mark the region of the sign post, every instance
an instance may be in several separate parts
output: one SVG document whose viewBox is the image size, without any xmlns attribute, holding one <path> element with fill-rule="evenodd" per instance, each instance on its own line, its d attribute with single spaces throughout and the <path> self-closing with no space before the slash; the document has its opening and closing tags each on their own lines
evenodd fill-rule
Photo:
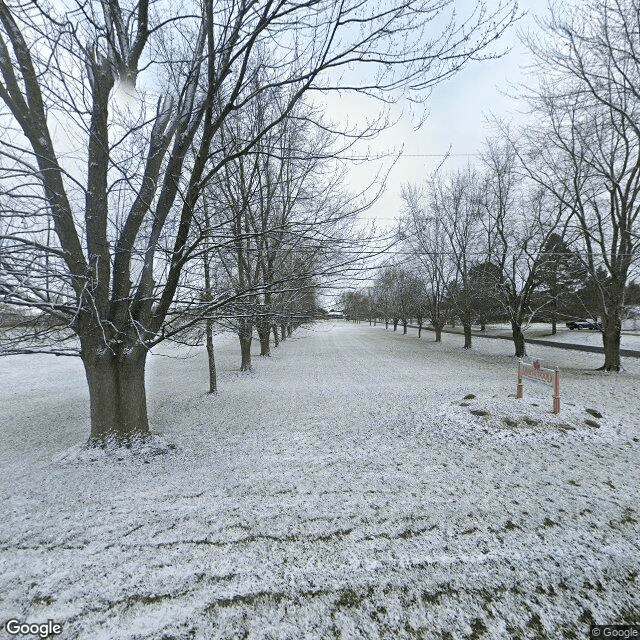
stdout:
<svg viewBox="0 0 640 640">
<path fill-rule="evenodd" d="M 541 359 L 536 359 L 532 364 L 526 363 L 521 359 L 518 360 L 518 368 L 516 398 L 523 398 L 523 378 L 527 377 L 553 386 L 553 413 L 557 415 L 560 411 L 560 372 L 558 366 L 555 369 L 543 368 Z"/>
</svg>

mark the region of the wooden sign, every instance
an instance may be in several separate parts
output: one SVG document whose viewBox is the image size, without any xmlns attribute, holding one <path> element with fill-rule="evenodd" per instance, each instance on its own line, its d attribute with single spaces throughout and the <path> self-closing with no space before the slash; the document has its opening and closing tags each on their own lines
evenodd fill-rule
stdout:
<svg viewBox="0 0 640 640">
<path fill-rule="evenodd" d="M 560 385 L 559 387 L 560 373 L 559 368 L 551 369 L 542 367 L 542 360 L 536 359 L 531 363 L 527 363 L 519 358 L 518 365 L 517 385 L 516 398 L 523 398 L 523 385 L 522 381 L 525 377 L 545 383 L 553 386 L 553 413 L 556 414 L 560 412 Z"/>
</svg>

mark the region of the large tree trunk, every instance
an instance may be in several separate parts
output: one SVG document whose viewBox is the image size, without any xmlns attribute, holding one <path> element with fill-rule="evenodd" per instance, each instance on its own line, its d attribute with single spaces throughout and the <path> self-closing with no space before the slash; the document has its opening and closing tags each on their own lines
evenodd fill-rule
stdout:
<svg viewBox="0 0 640 640">
<path fill-rule="evenodd" d="M 267 323 L 259 323 L 257 326 L 257 332 L 259 337 L 260 345 L 260 356 L 270 356 L 270 325 Z"/>
<path fill-rule="evenodd" d="M 407 319 L 403 319 L 403 323 L 402 321 L 403 327 L 403 335 L 406 335 L 407 333 L 408 322 Z"/>
<path fill-rule="evenodd" d="M 553 313 L 551 321 L 551 335 L 556 335 L 557 331 L 557 320 L 556 315 L 557 314 Z"/>
<path fill-rule="evenodd" d="M 147 351 L 144 347 L 123 348 L 115 353 L 107 349 L 87 348 L 83 344 L 82 357 L 89 390 L 91 424 L 90 443 L 103 444 L 109 441 L 125 444 L 137 439 L 142 439 L 150 435 L 147 413 L 145 385 L 145 367 Z"/>
<path fill-rule="evenodd" d="M 241 364 L 240 371 L 246 371 L 251 370 L 251 351 L 252 333 L 253 329 L 251 321 L 244 319 L 240 319 L 238 335 L 240 343 L 241 353 Z"/>
<path fill-rule="evenodd" d="M 512 335 L 515 348 L 515 357 L 522 357 L 526 355 L 526 346 L 521 324 L 513 321 L 511 322 L 512 330 Z"/>
<path fill-rule="evenodd" d="M 435 333 L 435 341 L 437 342 L 441 342 L 442 336 L 442 330 L 444 326 L 444 323 L 440 322 L 434 322 L 433 325 Z"/>
<path fill-rule="evenodd" d="M 399 318 L 393 318 L 393 330 L 396 331 L 397 331 L 398 321 L 399 323 Z"/>
<path fill-rule="evenodd" d="M 274 346 L 278 348 L 280 340 L 279 337 L 278 328 L 276 324 L 272 325 L 272 331 L 274 339 Z"/>
<path fill-rule="evenodd" d="M 293 328 L 292 324 L 287 324 L 287 335 L 288 337 L 292 335 L 293 329 Z"/>
<path fill-rule="evenodd" d="M 606 371 L 621 371 L 620 353 L 621 333 L 621 320 L 619 314 L 615 312 L 609 317 L 603 317 L 603 329 L 602 334 L 605 357 L 604 365 L 600 369 Z"/>
<path fill-rule="evenodd" d="M 209 383 L 209 393 L 214 394 L 217 392 L 217 378 L 215 360 L 213 340 L 213 323 L 210 319 L 206 319 L 206 346 L 208 357 Z"/>
<path fill-rule="evenodd" d="M 472 328 L 470 323 L 463 323 L 464 339 L 464 349 L 472 349 L 472 335 L 471 330 Z"/>
</svg>

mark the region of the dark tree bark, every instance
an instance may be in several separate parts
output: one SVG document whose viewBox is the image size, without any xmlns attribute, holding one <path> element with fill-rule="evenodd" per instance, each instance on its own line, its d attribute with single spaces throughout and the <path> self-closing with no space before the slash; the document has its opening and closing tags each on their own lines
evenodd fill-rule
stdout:
<svg viewBox="0 0 640 640">
<path fill-rule="evenodd" d="M 287 327 L 287 335 L 288 337 L 292 335 L 293 329 L 292 324 L 288 324 Z"/>
<path fill-rule="evenodd" d="M 241 351 L 241 364 L 240 371 L 246 371 L 251 370 L 252 365 L 251 362 L 251 353 L 252 333 L 253 329 L 251 321 L 246 319 L 240 319 L 238 333 Z"/>
<path fill-rule="evenodd" d="M 441 342 L 442 335 L 442 331 L 444 326 L 444 323 L 434 323 L 433 325 L 435 333 L 435 341 L 437 342 Z"/>
<path fill-rule="evenodd" d="M 274 339 L 274 346 L 278 348 L 280 340 L 279 337 L 278 328 L 276 324 L 275 324 L 273 325 L 272 326 L 272 331 Z"/>
<path fill-rule="evenodd" d="M 397 331 L 398 321 L 399 323 L 399 318 L 393 318 L 393 330 L 396 331 Z"/>
<path fill-rule="evenodd" d="M 515 357 L 522 357 L 526 355 L 526 346 L 521 324 L 511 321 L 512 331 L 512 335 L 515 348 Z"/>
<path fill-rule="evenodd" d="M 602 332 L 603 344 L 605 355 L 605 361 L 600 370 L 617 372 L 621 370 L 620 349 L 622 323 L 621 310 L 623 307 L 624 289 L 612 282 L 603 299 L 602 310 Z"/>
<path fill-rule="evenodd" d="M 408 322 L 407 319 L 403 319 L 402 326 L 403 324 L 403 335 L 406 335 L 407 333 Z"/>
<path fill-rule="evenodd" d="M 213 323 L 211 319 L 206 319 L 206 346 L 208 357 L 209 385 L 209 393 L 214 394 L 217 392 L 217 378 L 215 361 L 213 339 Z"/>
<path fill-rule="evenodd" d="M 264 357 L 266 356 L 270 356 L 270 324 L 262 322 L 257 325 L 257 332 L 259 337 L 260 345 L 260 356 Z"/>
<path fill-rule="evenodd" d="M 287 328 L 286 324 L 281 324 L 280 328 L 281 332 L 281 341 L 283 341 L 286 339 L 287 335 Z"/>
<path fill-rule="evenodd" d="M 420 318 L 418 322 L 418 338 L 421 338 L 421 335 L 423 323 L 422 318 Z"/>
<path fill-rule="evenodd" d="M 96 443 L 105 443 L 111 440 L 122 443 L 126 443 L 146 437 L 150 434 L 146 406 L 145 377 L 146 349 L 138 346 L 123 348 L 115 352 L 83 345 L 83 362 L 89 389 L 91 423 L 90 442 Z"/>
<path fill-rule="evenodd" d="M 472 349 L 472 335 L 471 330 L 472 328 L 470 323 L 463 323 L 464 339 L 464 349 Z"/>
</svg>

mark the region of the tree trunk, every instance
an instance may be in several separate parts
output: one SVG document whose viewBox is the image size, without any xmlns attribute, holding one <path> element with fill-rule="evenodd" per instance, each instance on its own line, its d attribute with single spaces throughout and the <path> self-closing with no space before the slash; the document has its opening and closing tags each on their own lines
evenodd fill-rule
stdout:
<svg viewBox="0 0 640 640">
<path fill-rule="evenodd" d="M 214 394 L 217 392 L 217 379 L 215 361 L 213 339 L 213 323 L 210 319 L 206 319 L 206 345 L 208 356 L 209 384 L 209 393 Z"/>
<path fill-rule="evenodd" d="M 521 325 L 516 322 L 512 321 L 511 323 L 512 329 L 512 335 L 515 348 L 515 357 L 522 357 L 526 355 L 526 346 L 524 337 Z"/>
<path fill-rule="evenodd" d="M 464 339 L 464 349 L 472 349 L 472 342 L 471 323 L 463 323 Z"/>
<path fill-rule="evenodd" d="M 287 336 L 291 336 L 293 331 L 293 327 L 292 324 L 288 324 L 287 327 Z"/>
<path fill-rule="evenodd" d="M 260 343 L 260 356 L 270 356 L 270 325 L 267 323 L 259 323 L 257 326 L 257 331 Z"/>
<path fill-rule="evenodd" d="M 396 331 L 397 331 L 397 328 L 399 320 L 398 318 L 393 318 L 393 330 Z"/>
<path fill-rule="evenodd" d="M 272 331 L 274 339 L 274 346 L 277 347 L 279 346 L 279 335 L 277 325 L 273 324 L 275 325 L 272 325 Z"/>
<path fill-rule="evenodd" d="M 283 341 L 286 339 L 287 335 L 287 329 L 286 324 L 281 324 L 280 328 L 281 330 L 281 341 Z"/>
<path fill-rule="evenodd" d="M 421 338 L 422 326 L 422 319 L 420 319 L 418 325 L 418 338 Z"/>
<path fill-rule="evenodd" d="M 608 318 L 603 316 L 603 329 L 602 334 L 605 357 L 604 365 L 599 369 L 606 371 L 621 371 L 620 353 L 621 331 L 621 321 L 618 314 L 614 312 L 613 317 Z"/>
<path fill-rule="evenodd" d="M 407 319 L 403 319 L 403 335 L 406 335 L 407 333 L 408 322 Z"/>
<path fill-rule="evenodd" d="M 385 329 L 388 330 L 389 324 L 388 318 L 385 318 Z"/>
<path fill-rule="evenodd" d="M 484 320 L 481 320 L 480 323 L 480 331 L 485 331 L 486 329 L 486 324 Z"/>
<path fill-rule="evenodd" d="M 252 333 L 253 329 L 252 324 L 249 320 L 244 319 L 240 319 L 239 324 L 239 329 L 238 333 L 241 351 L 241 364 L 240 371 L 246 371 L 251 370 L 251 351 Z"/>
<path fill-rule="evenodd" d="M 551 321 L 551 335 L 556 335 L 557 331 L 557 320 L 554 312 Z"/>
<path fill-rule="evenodd" d="M 444 323 L 439 322 L 437 323 L 433 323 L 433 325 L 435 333 L 435 341 L 437 342 L 441 342 L 442 332 L 442 328 L 443 330 Z"/>
<path fill-rule="evenodd" d="M 145 385 L 145 368 L 147 351 L 142 347 L 127 348 L 115 353 L 105 349 L 85 348 L 83 344 L 82 357 L 89 389 L 91 426 L 90 443 L 104 444 L 110 440 L 124 445 L 136 439 L 143 439 L 150 435 L 147 413 Z"/>
</svg>

